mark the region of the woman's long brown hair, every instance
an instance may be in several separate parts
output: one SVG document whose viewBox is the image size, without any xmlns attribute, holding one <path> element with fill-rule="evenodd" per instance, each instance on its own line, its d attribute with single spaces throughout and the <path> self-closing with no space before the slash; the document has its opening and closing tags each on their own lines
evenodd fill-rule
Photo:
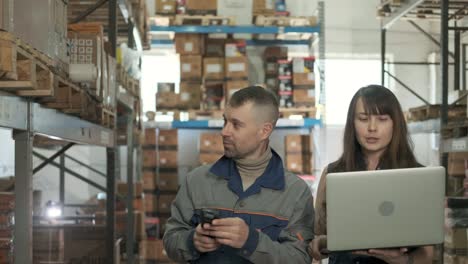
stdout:
<svg viewBox="0 0 468 264">
<path fill-rule="evenodd" d="M 355 120 L 355 110 L 358 99 L 362 99 L 366 113 L 370 115 L 389 115 L 393 122 L 392 140 L 380 159 L 379 164 L 379 169 L 390 169 L 416 167 L 420 166 L 415 157 L 412 151 L 413 147 L 412 141 L 409 137 L 406 122 L 400 104 L 394 94 L 388 89 L 382 86 L 376 85 L 371 85 L 359 89 L 353 97 L 349 106 L 344 135 L 343 154 L 338 160 L 329 166 L 329 171 L 353 171 L 366 170 L 367 166 L 359 143 L 356 136 L 354 120 Z"/>
</svg>

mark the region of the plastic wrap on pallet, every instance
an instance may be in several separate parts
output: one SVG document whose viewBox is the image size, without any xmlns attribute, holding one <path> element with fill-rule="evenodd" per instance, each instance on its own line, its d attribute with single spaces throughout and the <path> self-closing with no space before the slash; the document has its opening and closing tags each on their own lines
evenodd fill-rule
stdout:
<svg viewBox="0 0 468 264">
<path fill-rule="evenodd" d="M 78 83 L 84 82 L 88 82 L 95 81 L 97 77 L 97 69 L 95 65 L 93 64 L 70 64 L 70 78 L 75 82 L 80 82 Z"/>
<path fill-rule="evenodd" d="M 468 228 L 468 208 L 455 208 L 457 209 L 446 208 L 445 211 L 445 223 L 446 227 L 453 228 Z"/>
<path fill-rule="evenodd" d="M 131 76 L 136 79 L 140 79 L 141 75 L 141 72 L 139 66 L 142 53 L 138 51 L 130 49 L 125 42 L 120 45 L 120 50 L 122 62 L 121 64 L 123 65 L 125 72 Z"/>
<path fill-rule="evenodd" d="M 108 64 L 108 84 L 109 90 L 107 98 L 104 98 L 105 102 L 109 105 L 115 108 L 117 84 L 117 63 L 116 59 L 109 55 L 107 60 Z"/>
</svg>

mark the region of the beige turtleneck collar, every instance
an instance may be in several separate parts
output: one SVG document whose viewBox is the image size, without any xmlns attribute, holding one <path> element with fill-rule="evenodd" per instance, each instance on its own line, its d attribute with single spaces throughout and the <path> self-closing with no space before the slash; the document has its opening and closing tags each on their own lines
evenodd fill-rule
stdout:
<svg viewBox="0 0 468 264">
<path fill-rule="evenodd" d="M 254 160 L 246 159 L 233 159 L 236 163 L 238 171 L 241 177 L 242 181 L 243 190 L 246 191 L 255 181 L 259 177 L 263 174 L 269 162 L 272 157 L 272 152 L 269 146 L 266 151 L 258 159 Z"/>
</svg>

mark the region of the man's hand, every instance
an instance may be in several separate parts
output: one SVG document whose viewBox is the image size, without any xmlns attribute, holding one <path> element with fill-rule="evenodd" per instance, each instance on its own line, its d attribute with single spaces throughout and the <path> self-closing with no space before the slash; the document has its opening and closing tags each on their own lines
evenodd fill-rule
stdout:
<svg viewBox="0 0 468 264">
<path fill-rule="evenodd" d="M 386 262 L 390 264 L 404 264 L 408 263 L 408 249 L 406 248 L 401 248 L 399 249 L 370 249 L 366 251 L 359 251 L 353 252 L 354 254 L 365 255 L 375 257 L 385 261 Z"/>
<path fill-rule="evenodd" d="M 209 252 L 216 250 L 220 245 L 219 243 L 215 241 L 216 240 L 208 235 L 210 235 L 210 231 L 206 229 L 204 229 L 200 224 L 196 227 L 193 239 L 194 245 L 197 250 L 202 253 Z M 205 227 L 209 225 L 205 224 Z"/>
<path fill-rule="evenodd" d="M 216 242 L 220 244 L 229 246 L 235 248 L 242 248 L 247 240 L 249 235 L 249 228 L 245 221 L 240 218 L 224 218 L 213 220 L 211 224 L 205 229 L 209 230 L 209 235 L 215 238 Z"/>
<path fill-rule="evenodd" d="M 327 241 L 327 237 L 324 235 L 318 235 L 320 236 L 316 236 L 309 244 L 308 249 L 309 256 L 310 255 L 316 260 L 320 260 L 324 258 L 328 257 Z"/>
</svg>

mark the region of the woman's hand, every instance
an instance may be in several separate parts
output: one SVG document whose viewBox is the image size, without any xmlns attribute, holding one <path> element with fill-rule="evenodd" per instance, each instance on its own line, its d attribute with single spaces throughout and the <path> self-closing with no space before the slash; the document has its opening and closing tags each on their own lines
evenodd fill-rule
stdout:
<svg viewBox="0 0 468 264">
<path fill-rule="evenodd" d="M 319 260 L 323 259 L 328 257 L 327 241 L 327 237 L 324 235 L 320 235 L 318 236 L 317 236 L 309 243 L 308 252 L 314 259 Z"/>
<path fill-rule="evenodd" d="M 381 259 L 390 264 L 405 264 L 409 262 L 408 248 L 401 248 L 399 249 L 370 249 L 366 251 L 357 251 L 353 252 L 353 254 L 364 255 L 373 257 Z"/>
</svg>

